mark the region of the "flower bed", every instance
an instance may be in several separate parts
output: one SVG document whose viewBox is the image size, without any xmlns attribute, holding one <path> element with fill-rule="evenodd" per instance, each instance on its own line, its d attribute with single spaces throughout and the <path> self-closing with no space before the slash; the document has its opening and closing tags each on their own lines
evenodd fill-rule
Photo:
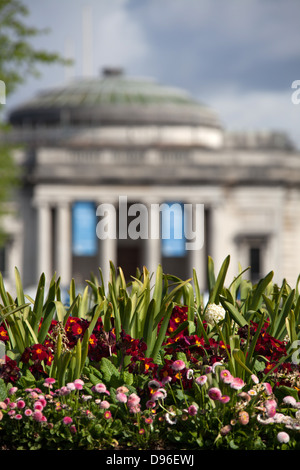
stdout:
<svg viewBox="0 0 300 470">
<path fill-rule="evenodd" d="M 0 337 L 7 350 L 0 371 L 0 441 L 3 449 L 180 449 L 184 450 L 217 449 L 300 449 L 300 430 L 299 365 L 292 358 L 295 329 L 292 322 L 297 317 L 299 305 L 297 294 L 285 284 L 281 291 L 267 277 L 255 286 L 237 276 L 229 289 L 224 287 L 227 259 L 210 287 L 208 304 L 203 305 L 194 274 L 194 285 L 164 275 L 158 270 L 153 297 L 145 287 L 149 281 L 146 270 L 135 283 L 125 287 L 122 275 L 113 275 L 108 291 L 94 279 L 89 284 L 92 294 L 75 295 L 74 284 L 70 286 L 70 306 L 63 306 L 60 300 L 58 281 L 52 281 L 46 301 L 41 302 L 39 297 L 26 304 L 18 279 L 18 296 L 16 302 L 0 287 L 3 304 Z"/>
</svg>

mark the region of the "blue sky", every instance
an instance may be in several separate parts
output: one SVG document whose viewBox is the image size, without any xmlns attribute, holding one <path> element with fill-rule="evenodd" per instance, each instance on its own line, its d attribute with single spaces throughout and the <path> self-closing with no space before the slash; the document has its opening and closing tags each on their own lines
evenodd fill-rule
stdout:
<svg viewBox="0 0 300 470">
<path fill-rule="evenodd" d="M 37 92 L 46 88 L 59 85 L 72 78 L 88 75 L 98 76 L 104 66 L 120 66 L 130 75 L 139 75 L 152 77 L 163 84 L 175 86 L 186 89 L 198 99 L 216 110 L 225 128 L 232 130 L 277 130 L 287 132 L 300 149 L 300 105 L 291 103 L 292 81 L 300 79 L 300 0 L 22 0 L 31 12 L 25 22 L 40 28 L 49 27 L 50 32 L 34 39 L 36 47 L 57 51 L 74 59 L 75 65 L 67 70 L 63 66 L 40 67 L 41 75 L 38 79 L 31 78 L 7 100 L 7 110 L 29 98 Z"/>
</svg>

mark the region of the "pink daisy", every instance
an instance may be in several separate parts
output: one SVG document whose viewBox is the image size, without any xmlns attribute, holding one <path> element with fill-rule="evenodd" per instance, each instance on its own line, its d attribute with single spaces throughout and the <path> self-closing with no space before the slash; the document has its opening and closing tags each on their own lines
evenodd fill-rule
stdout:
<svg viewBox="0 0 300 470">
<path fill-rule="evenodd" d="M 220 402 L 224 403 L 228 403 L 230 401 L 230 397 L 226 395 L 222 395 L 219 400 Z"/>
<path fill-rule="evenodd" d="M 198 406 L 196 405 L 190 405 L 188 409 L 188 414 L 191 416 L 195 416 L 197 414 L 198 410 Z"/>
<path fill-rule="evenodd" d="M 82 390 L 83 388 L 83 382 L 78 379 L 79 380 L 75 380 L 74 383 L 74 385 L 76 390 Z"/>
<path fill-rule="evenodd" d="M 72 423 L 73 421 L 71 417 L 67 416 L 66 415 L 63 419 L 63 423 L 66 425 L 68 425 Z"/>
<path fill-rule="evenodd" d="M 17 401 L 17 408 L 21 409 L 25 407 L 25 401 L 20 399 L 20 400 Z"/>
<path fill-rule="evenodd" d="M 128 404 L 128 406 L 135 406 L 139 404 L 140 402 L 140 398 L 134 393 L 132 393 L 129 397 L 127 402 Z"/>
<path fill-rule="evenodd" d="M 294 405 L 296 404 L 296 399 L 294 397 L 290 396 L 287 396 L 283 398 L 283 401 L 285 404 Z"/>
<path fill-rule="evenodd" d="M 237 377 L 234 377 L 230 384 L 230 387 L 236 390 L 239 390 L 245 386 L 245 382 L 241 379 Z"/>
<path fill-rule="evenodd" d="M 202 375 L 202 376 L 197 377 L 195 380 L 197 384 L 202 386 L 203 385 L 207 382 L 207 377 L 206 375 Z"/>
<path fill-rule="evenodd" d="M 40 401 L 36 401 L 34 404 L 34 409 L 37 410 L 42 411 L 44 407 Z"/>
<path fill-rule="evenodd" d="M 272 393 L 272 388 L 270 384 L 268 383 L 263 383 L 265 390 L 265 391 L 267 395 L 271 395 Z"/>
<path fill-rule="evenodd" d="M 258 377 L 254 374 L 252 374 L 251 377 L 252 381 L 256 384 L 260 383 L 259 382 L 259 381 Z"/>
<path fill-rule="evenodd" d="M 175 361 L 174 361 L 172 365 L 172 369 L 176 371 L 178 371 L 182 370 L 186 367 L 184 361 L 183 361 L 179 359 Z"/>
<path fill-rule="evenodd" d="M 118 393 L 117 393 L 116 397 L 117 401 L 119 401 L 121 403 L 126 403 L 127 401 L 127 397 L 125 393 L 120 393 L 122 392 Z"/>
<path fill-rule="evenodd" d="M 276 413 L 277 404 L 275 400 L 271 399 L 265 402 L 265 405 L 267 416 L 270 418 L 274 417 Z"/>
<path fill-rule="evenodd" d="M 105 411 L 104 416 L 105 419 L 110 419 L 112 416 L 111 412 L 109 411 Z"/>
<path fill-rule="evenodd" d="M 233 381 L 233 377 L 231 373 L 227 370 L 225 369 L 220 372 L 220 376 L 222 381 L 227 384 L 231 383 Z"/>
<path fill-rule="evenodd" d="M 35 421 L 40 422 L 43 420 L 43 415 L 41 411 L 39 410 L 35 410 L 33 413 L 33 417 Z"/>
<path fill-rule="evenodd" d="M 281 443 L 288 443 L 290 439 L 289 435 L 286 432 L 282 431 L 277 434 L 277 440 Z"/>
<path fill-rule="evenodd" d="M 99 393 L 103 393 L 106 392 L 106 386 L 104 384 L 100 383 L 99 383 L 94 386 L 94 390 Z"/>
<path fill-rule="evenodd" d="M 208 394 L 209 398 L 215 401 L 220 399 L 222 396 L 221 390 L 220 389 L 216 387 L 213 387 L 208 390 Z"/>
<path fill-rule="evenodd" d="M 243 425 L 247 425 L 249 421 L 249 414 L 245 411 L 241 411 L 239 414 L 239 423 Z"/>
<path fill-rule="evenodd" d="M 99 404 L 101 405 L 99 405 L 101 409 L 108 409 L 110 407 L 110 403 L 108 401 L 104 400 Z"/>
</svg>

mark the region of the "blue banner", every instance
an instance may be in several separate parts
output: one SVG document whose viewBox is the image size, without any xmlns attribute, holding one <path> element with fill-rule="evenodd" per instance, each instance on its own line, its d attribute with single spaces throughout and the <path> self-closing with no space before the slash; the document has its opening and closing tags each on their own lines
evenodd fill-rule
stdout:
<svg viewBox="0 0 300 470">
<path fill-rule="evenodd" d="M 184 204 L 176 202 L 171 203 L 165 203 L 164 208 L 162 211 L 161 238 L 162 256 L 167 257 L 184 257 L 186 254 L 184 230 Z"/>
<path fill-rule="evenodd" d="M 93 256 L 97 254 L 96 218 L 96 214 L 95 203 L 88 201 L 78 201 L 73 204 L 72 213 L 72 232 L 73 238 L 72 249 L 74 256 Z"/>
</svg>

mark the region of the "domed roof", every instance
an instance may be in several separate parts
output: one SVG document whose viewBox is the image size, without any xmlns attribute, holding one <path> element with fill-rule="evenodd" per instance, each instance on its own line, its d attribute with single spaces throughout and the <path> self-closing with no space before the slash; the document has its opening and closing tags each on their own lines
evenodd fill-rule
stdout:
<svg viewBox="0 0 300 470">
<path fill-rule="evenodd" d="M 121 70 L 106 69 L 100 78 L 86 78 L 73 81 L 67 85 L 43 91 L 11 112 L 9 120 L 12 125 L 57 125 L 63 122 L 73 125 L 106 125 L 171 124 L 200 125 L 216 127 L 220 127 L 217 116 L 208 108 L 198 102 L 184 90 L 172 87 L 164 86 L 149 78 L 135 78 L 125 76 Z"/>
</svg>

